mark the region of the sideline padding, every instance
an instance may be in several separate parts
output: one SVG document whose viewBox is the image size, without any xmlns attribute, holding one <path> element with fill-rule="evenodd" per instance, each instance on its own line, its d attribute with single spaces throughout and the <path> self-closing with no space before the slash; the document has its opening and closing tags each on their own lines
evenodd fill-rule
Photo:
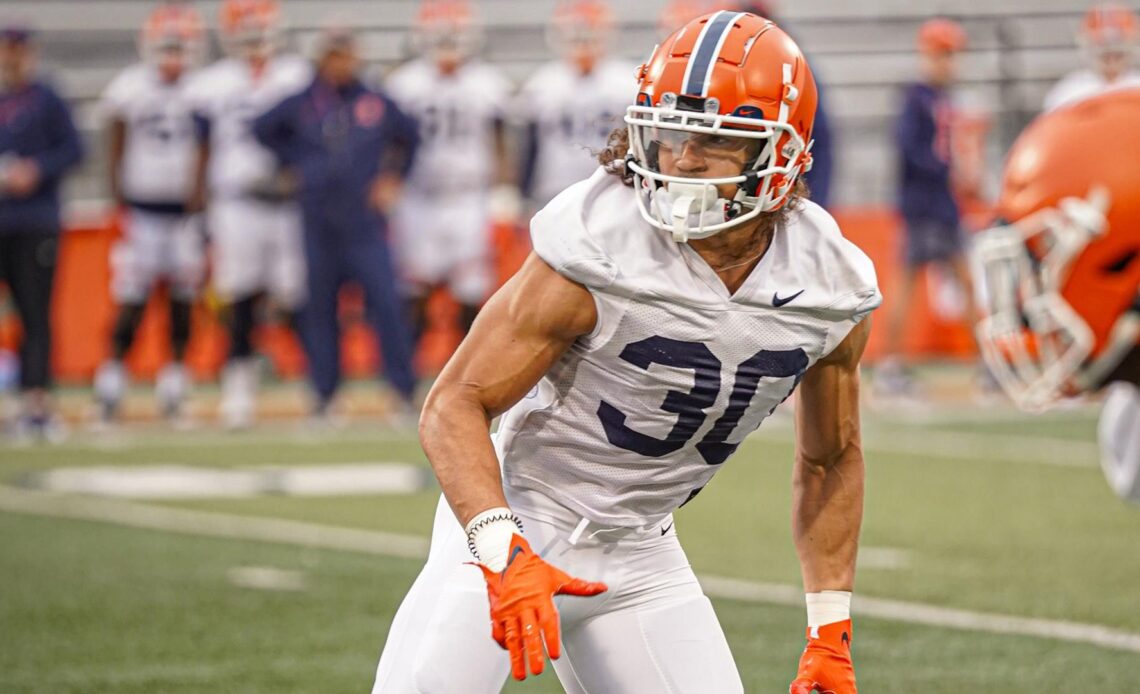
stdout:
<svg viewBox="0 0 1140 694">
<path fill-rule="evenodd" d="M 53 306 L 53 367 L 57 380 L 87 383 L 106 354 L 115 314 L 110 295 L 109 251 L 119 232 L 115 218 L 104 223 L 70 228 L 63 236 Z M 839 209 L 835 215 L 844 234 L 869 255 L 875 264 L 885 305 L 874 314 L 879 327 L 873 330 L 866 357 L 870 363 L 882 355 L 886 317 L 894 298 L 892 288 L 899 268 L 901 223 L 890 208 Z M 969 328 L 962 320 L 938 316 L 925 292 L 929 282 L 918 282 L 924 294 L 915 301 L 909 317 L 905 350 L 909 355 L 927 358 L 971 358 L 975 350 Z M 361 294 L 351 286 L 342 293 L 342 360 L 346 376 L 367 377 L 379 372 L 379 345 L 364 321 Z M 134 378 L 151 379 L 169 356 L 164 293 L 152 298 L 127 363 Z M 224 362 L 227 340 L 216 313 L 205 299 L 196 308 L 188 362 L 198 380 L 214 378 Z M 447 296 L 439 292 L 430 302 L 430 327 L 417 360 L 422 373 L 438 372 L 457 344 L 456 306 Z M 293 335 L 280 326 L 262 328 L 255 337 L 257 347 L 270 358 L 279 377 L 302 377 L 305 367 L 304 355 Z M 520 266 L 528 250 L 528 238 L 524 230 L 502 225 L 490 230 L 500 284 Z M 14 349 L 20 333 L 14 315 L 0 319 L 0 346 Z"/>
</svg>

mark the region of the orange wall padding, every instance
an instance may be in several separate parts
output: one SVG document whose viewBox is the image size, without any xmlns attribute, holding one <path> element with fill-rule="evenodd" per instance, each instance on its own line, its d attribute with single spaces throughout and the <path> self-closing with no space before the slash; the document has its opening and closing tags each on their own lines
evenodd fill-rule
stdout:
<svg viewBox="0 0 1140 694">
<path fill-rule="evenodd" d="M 101 225 L 72 228 L 62 238 L 53 307 L 53 366 L 60 381 L 88 381 L 106 355 L 115 312 L 110 296 L 108 253 L 118 233 L 116 220 Z M 878 326 L 873 332 L 867 355 L 868 362 L 882 355 L 886 310 L 895 298 L 890 291 L 899 265 L 899 221 L 890 209 L 866 208 L 840 210 L 836 215 L 845 234 L 874 260 L 885 298 L 884 308 L 875 313 Z M 945 321 L 935 316 L 925 295 L 926 283 L 922 281 L 907 324 L 906 351 L 912 355 L 930 357 L 969 357 L 975 351 L 968 327 L 961 321 Z M 344 371 L 351 376 L 366 376 L 378 370 L 378 345 L 364 319 L 360 292 L 349 286 L 342 297 Z M 159 292 L 151 301 L 127 363 L 137 378 L 150 378 L 169 357 L 164 292 Z M 227 338 L 214 311 L 204 301 L 196 308 L 188 361 L 197 378 L 213 378 L 225 360 Z M 423 373 L 437 373 L 461 339 L 455 326 L 457 307 L 440 291 L 429 304 L 429 330 L 417 360 Z M 263 327 L 256 336 L 258 348 L 268 354 L 280 376 L 297 377 L 304 373 L 304 356 L 295 338 L 283 326 Z M 504 283 L 522 263 L 528 250 L 525 230 L 501 224 L 490 231 L 497 258 L 499 281 Z M 13 349 L 19 340 L 19 329 L 12 314 L 0 322 L 0 345 Z"/>
</svg>

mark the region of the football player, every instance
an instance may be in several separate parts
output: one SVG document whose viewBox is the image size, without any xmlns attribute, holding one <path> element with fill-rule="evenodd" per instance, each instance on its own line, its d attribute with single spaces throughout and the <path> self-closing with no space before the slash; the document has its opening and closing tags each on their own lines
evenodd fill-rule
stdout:
<svg viewBox="0 0 1140 694">
<path fill-rule="evenodd" d="M 1140 321 L 1140 185 L 1136 177 L 1136 156 L 1140 149 L 1140 89 L 1115 90 L 1041 115 L 1018 137 L 1007 159 L 997 213 L 1004 223 L 977 236 L 975 253 L 988 296 L 977 332 L 986 360 L 1008 394 L 1024 409 L 1042 410 L 1072 396 L 1108 389 L 1099 429 L 1103 468 L 1112 489 L 1123 498 L 1140 504 Z M 1088 142 L 1111 142 L 1109 150 L 1088 147 Z"/>
<path fill-rule="evenodd" d="M 295 314 L 305 299 L 305 272 L 299 208 L 294 200 L 295 182 L 279 166 L 275 156 L 258 142 L 251 131 L 254 119 L 285 98 L 302 90 L 312 79 L 312 65 L 300 56 L 280 53 L 283 41 L 280 9 L 276 0 L 225 0 L 220 11 L 221 40 L 229 56 L 201 72 L 194 81 L 193 94 L 201 144 L 200 185 L 209 191 L 208 225 L 213 249 L 213 285 L 226 303 L 231 344 L 228 363 L 222 377 L 221 418 L 228 428 L 242 428 L 252 423 L 257 375 L 251 340 L 260 298 L 264 297 L 295 326 Z"/>
<path fill-rule="evenodd" d="M 613 19 L 609 5 L 601 0 L 565 0 L 557 6 L 549 32 L 550 43 L 561 58 L 539 68 L 522 88 L 518 99 L 525 123 L 524 158 L 520 179 L 522 192 L 536 208 L 540 208 L 568 186 L 589 176 L 597 166 L 594 153 L 604 147 L 609 133 L 620 124 L 633 85 L 635 66 L 607 56 L 607 48 L 612 35 Z"/>
<path fill-rule="evenodd" d="M 186 90 L 189 70 L 200 61 L 204 48 L 204 29 L 200 16 L 191 6 L 166 2 L 156 8 L 145 23 L 140 38 L 141 62 L 124 70 L 108 85 L 101 104 L 109 123 L 109 179 L 112 198 L 123 212 L 123 236 L 112 251 L 112 295 L 118 307 L 112 335 L 110 358 L 98 368 L 93 386 L 103 422 L 117 416 L 128 378 L 122 360 L 131 346 L 150 294 L 159 281 L 169 284 L 172 361 L 157 374 L 156 387 L 161 413 L 169 419 L 180 416 L 189 381 L 182 362 L 190 334 L 191 310 L 205 270 L 204 245 L 196 214 L 201 201 L 192 201 L 197 146 L 191 105 Z"/>
<path fill-rule="evenodd" d="M 1140 86 L 1140 72 L 1133 70 L 1131 64 L 1136 48 L 1138 21 L 1136 16 L 1129 8 L 1113 3 L 1102 3 L 1091 8 L 1086 14 L 1077 37 L 1077 43 L 1089 67 L 1072 72 L 1056 84 L 1049 92 L 1044 101 L 1044 109 L 1049 110 L 1083 99 L 1109 89 Z"/>
<path fill-rule="evenodd" d="M 504 109 L 513 87 L 497 70 L 473 58 L 479 43 L 479 33 L 471 7 L 463 0 L 425 0 L 419 10 L 412 46 L 422 54 L 390 74 L 386 87 L 398 105 L 420 123 L 421 145 L 393 221 L 396 257 L 405 287 L 415 338 L 423 336 L 428 295 L 437 287 L 445 284 L 461 306 L 461 325 L 466 333 L 478 310 L 492 288 L 493 274 L 489 228 L 491 220 L 488 199 L 510 198 L 508 182 L 512 178 L 505 139 Z M 499 202 L 500 207 L 517 207 L 517 202 Z"/>
<path fill-rule="evenodd" d="M 547 653 L 566 692 L 742 692 L 743 687 L 721 627 L 679 544 L 671 513 L 698 494 L 746 437 L 799 386 L 792 525 L 807 594 L 807 645 L 790 692 L 855 694 L 850 603 L 862 509 L 864 469 L 860 443 L 858 363 L 869 333 L 868 314 L 881 302 L 872 263 L 841 234 L 830 214 L 804 198 L 799 176 L 809 163 L 816 91 L 811 71 L 794 41 L 772 23 L 746 13 L 718 12 L 692 21 L 663 41 L 640 72 L 622 130 L 615 131 L 594 175 L 566 190 L 532 219 L 533 252 L 521 271 L 492 298 L 429 394 L 420 424 L 421 441 L 443 489 L 427 563 L 396 615 L 378 669 L 374 693 L 421 691 L 473 694 L 499 692 L 506 677 L 540 673 Z M 488 435 L 489 422 L 502 414 L 496 438 Z"/>
</svg>

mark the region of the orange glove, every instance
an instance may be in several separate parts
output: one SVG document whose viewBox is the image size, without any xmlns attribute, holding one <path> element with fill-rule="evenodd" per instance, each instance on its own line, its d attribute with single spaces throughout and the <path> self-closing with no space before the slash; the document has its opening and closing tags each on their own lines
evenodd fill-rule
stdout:
<svg viewBox="0 0 1140 694">
<path fill-rule="evenodd" d="M 479 563 L 487 584 L 492 624 L 492 635 L 501 647 L 509 651 L 513 676 L 518 680 L 524 680 L 527 674 L 527 664 L 533 675 L 541 674 L 544 668 L 544 646 L 551 659 L 560 658 L 560 635 L 558 614 L 552 599 L 554 595 L 594 596 L 607 590 L 607 585 L 574 578 L 550 565 L 533 552 L 525 539 L 516 533 L 512 538 L 506 569 L 498 574 Z"/>
<path fill-rule="evenodd" d="M 789 694 L 810 694 L 813 690 L 823 694 L 858 694 L 850 650 L 852 623 L 849 619 L 806 630 L 808 643 L 801 657 L 797 677 L 790 685 Z"/>
</svg>

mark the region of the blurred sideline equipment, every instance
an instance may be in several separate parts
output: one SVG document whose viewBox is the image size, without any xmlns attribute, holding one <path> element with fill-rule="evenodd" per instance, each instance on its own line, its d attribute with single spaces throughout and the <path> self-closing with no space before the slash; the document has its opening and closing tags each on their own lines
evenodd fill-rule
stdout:
<svg viewBox="0 0 1140 694">
<path fill-rule="evenodd" d="M 405 409 L 410 411 L 415 387 L 413 356 L 388 245 L 386 202 L 411 167 L 417 142 L 416 124 L 399 110 L 387 95 L 369 88 L 360 81 L 356 38 L 346 27 L 334 26 L 326 28 L 318 40 L 316 78 L 303 91 L 284 100 L 254 122 L 254 132 L 259 141 L 274 153 L 282 168 L 290 171 L 300 179 L 299 197 L 303 214 L 309 298 L 301 314 L 302 333 L 317 401 L 314 415 L 325 418 L 341 380 L 341 347 L 338 309 L 341 286 L 352 280 L 363 289 L 367 317 L 379 336 L 387 377 L 403 399 Z"/>
<path fill-rule="evenodd" d="M 61 228 L 59 190 L 63 178 L 83 157 L 82 146 L 68 107 L 52 87 L 35 75 L 36 53 L 31 32 L 26 27 L 10 26 L 0 29 L 0 280 L 7 284 L 24 330 L 19 346 L 21 407 L 14 424 L 16 437 L 53 438 L 61 431 L 50 401 L 52 340 L 50 312 Z"/>
<path fill-rule="evenodd" d="M 102 421 L 116 419 L 129 379 L 123 360 L 133 342 L 149 297 L 161 281 L 169 288 L 172 361 L 159 371 L 156 386 L 160 409 L 166 418 L 179 418 L 190 383 L 183 361 L 190 336 L 191 311 L 205 273 L 205 248 L 200 224 L 201 200 L 192 200 L 196 191 L 195 170 L 198 149 L 191 102 L 185 87 L 204 52 L 204 28 L 200 16 L 190 5 L 164 2 L 154 10 L 142 28 L 139 41 L 141 61 L 120 73 L 103 93 L 101 110 L 109 125 L 110 153 L 109 185 L 112 197 L 123 217 L 123 235 L 111 251 L 112 295 L 117 305 L 109 358 L 100 365 L 93 383 Z"/>
<path fill-rule="evenodd" d="M 520 188 L 533 209 L 539 209 L 570 185 L 588 177 L 598 167 L 594 152 L 604 147 L 611 131 L 622 126 L 621 117 L 635 88 L 635 65 L 608 56 L 609 45 L 613 37 L 613 17 L 609 5 L 599 0 L 564 0 L 557 6 L 548 30 L 548 40 L 558 58 L 538 68 L 522 87 L 517 98 L 524 129 L 523 158 Z"/>
<path fill-rule="evenodd" d="M 498 70 L 473 57 L 481 36 L 472 7 L 462 0 L 424 0 L 417 16 L 412 43 L 419 55 L 390 74 L 385 87 L 403 110 L 418 119 L 421 145 L 401 199 L 393 217 L 396 257 L 417 345 L 426 326 L 427 301 L 433 289 L 445 285 L 461 305 L 461 327 L 465 334 L 494 284 L 493 260 L 491 256 L 489 199 L 504 197 L 490 195 L 496 187 L 509 184 L 511 178 L 505 134 L 512 85 Z"/>
<path fill-rule="evenodd" d="M 989 295 L 977 332 L 985 359 L 1010 397 L 1024 409 L 1039 410 L 1058 404 L 1063 398 L 1093 392 L 1115 383 L 1101 419 L 1100 435 L 1105 472 L 1117 495 L 1140 502 L 1140 357 L 1140 183 L 1136 176 L 1136 157 L 1140 149 L 1140 88 L 1114 91 L 1041 115 L 1017 140 L 1007 159 L 998 211 L 1005 224 L 978 235 L 975 252 Z M 1111 143 L 1107 148 L 1089 147 L 1094 142 Z"/>
<path fill-rule="evenodd" d="M 228 55 L 196 75 L 191 90 L 201 141 L 200 186 L 209 190 L 208 226 L 213 252 L 213 285 L 225 303 L 231 341 L 229 361 L 222 378 L 221 418 L 228 428 L 243 428 L 253 421 L 258 376 L 251 338 L 258 316 L 262 296 L 293 325 L 306 293 L 300 212 L 294 198 L 294 182 L 280 169 L 273 154 L 256 141 L 251 130 L 253 119 L 312 81 L 312 66 L 299 56 L 279 53 L 282 46 L 280 8 L 274 0 L 225 0 L 220 9 L 221 41 Z"/>
<path fill-rule="evenodd" d="M 1077 42 L 1087 63 L 1087 67 L 1073 72 L 1066 76 L 1051 89 L 1044 99 L 1044 110 L 1048 111 L 1110 89 L 1134 87 L 1140 87 L 1140 73 L 1133 69 L 1132 64 L 1135 55 L 1139 21 L 1134 12 L 1123 5 L 1112 3 L 1103 3 L 1094 6 L 1086 14 L 1077 37 Z"/>
<path fill-rule="evenodd" d="M 421 418 L 421 441 L 442 487 L 428 562 L 397 613 L 378 667 L 375 694 L 413 691 L 498 693 L 509 672 L 519 679 L 542 672 L 545 650 L 567 692 L 743 692 L 743 686 L 720 625 L 672 529 L 672 512 L 696 496 L 750 433 L 796 388 L 800 386 L 793 525 L 807 596 L 809 640 L 795 686 L 856 694 L 850 656 L 850 592 L 862 505 L 863 460 L 858 444 L 858 367 L 869 325 L 861 322 L 881 301 L 870 261 L 842 237 L 828 212 L 800 196 L 797 180 L 809 159 L 816 94 L 811 70 L 796 44 L 773 23 L 745 13 L 718 12 L 691 21 L 661 43 L 643 67 L 626 113 L 627 132 L 590 178 L 571 186 L 532 219 L 534 253 L 517 275 L 491 299 L 475 327 L 433 386 Z M 552 600 L 556 593 L 593 594 L 603 586 L 568 580 L 576 574 L 606 583 L 602 598 Z M 487 432 L 491 416 L 505 410 L 494 441 Z M 483 579 L 463 563 L 473 557 L 485 568 Z"/>
</svg>

